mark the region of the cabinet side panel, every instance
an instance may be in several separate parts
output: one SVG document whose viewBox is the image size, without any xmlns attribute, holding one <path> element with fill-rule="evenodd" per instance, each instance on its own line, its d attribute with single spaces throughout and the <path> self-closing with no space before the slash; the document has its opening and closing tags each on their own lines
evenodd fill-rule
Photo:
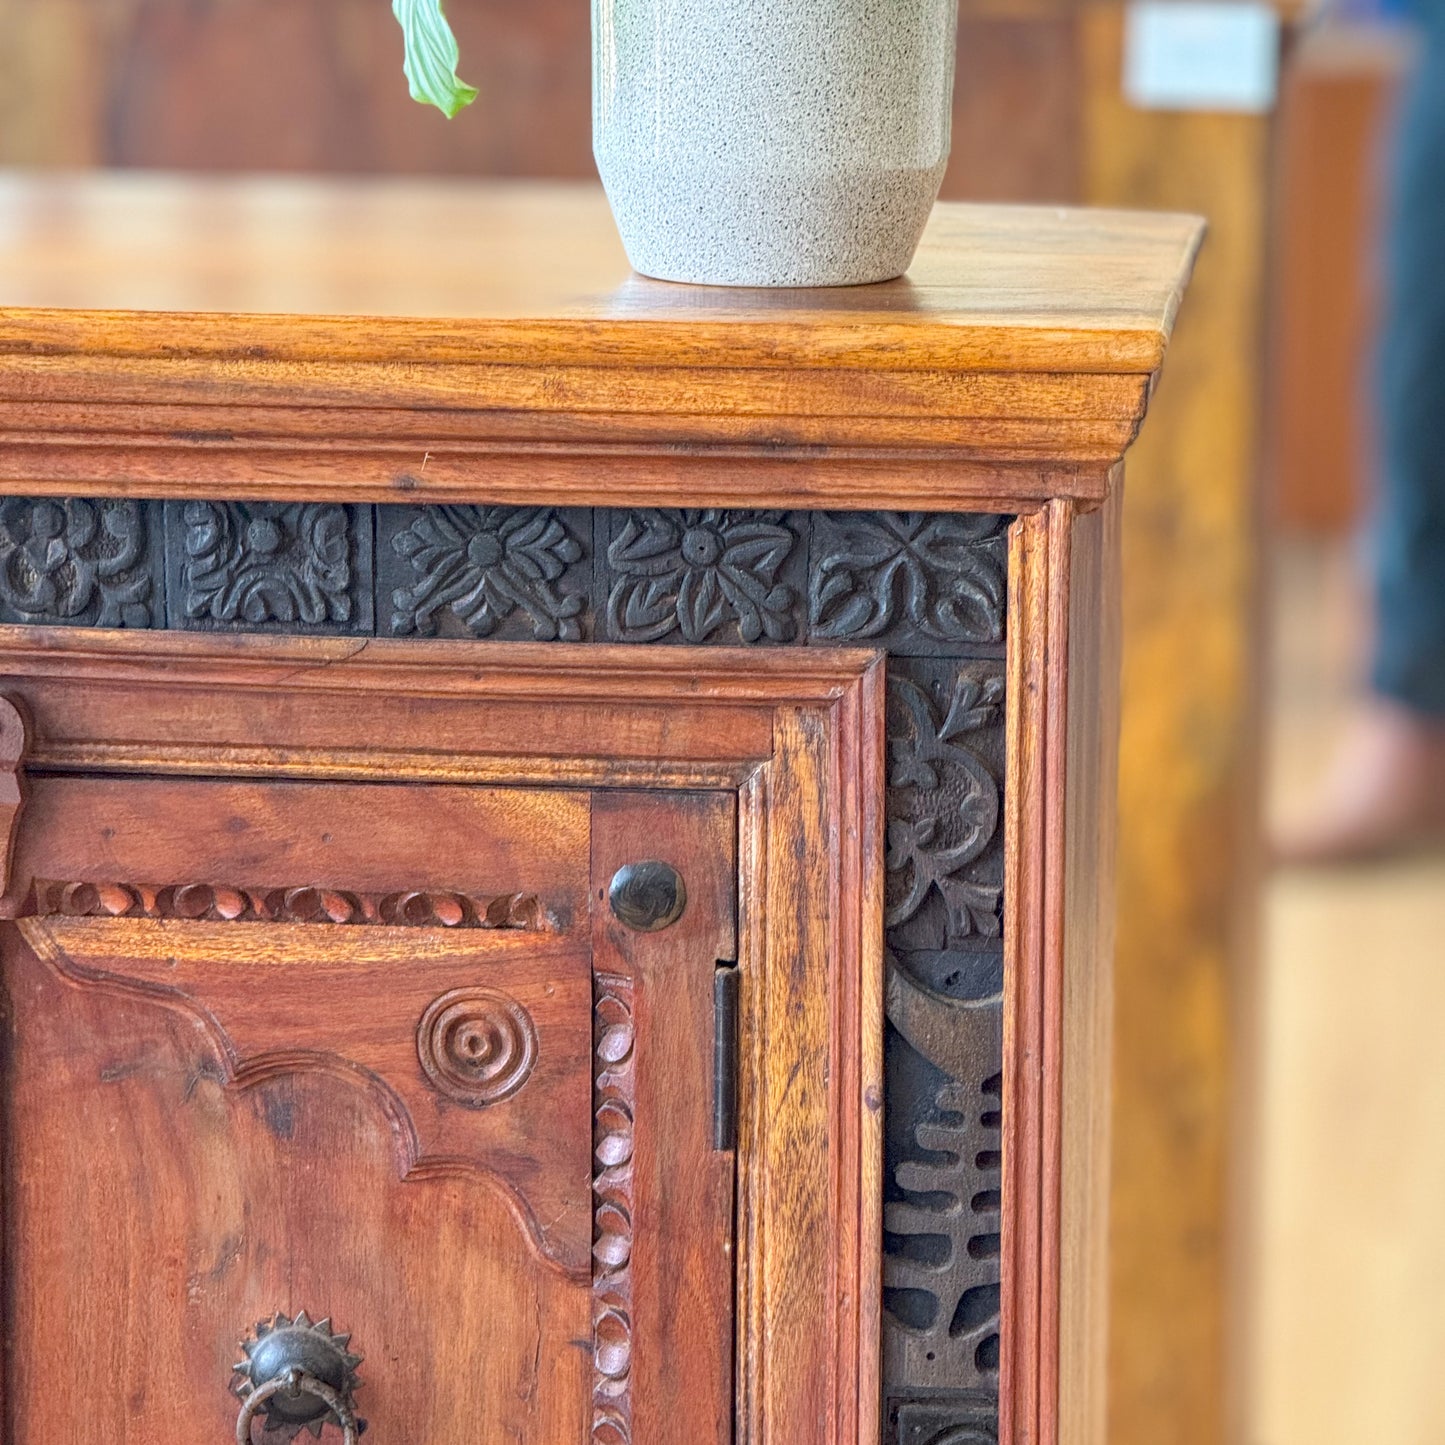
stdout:
<svg viewBox="0 0 1445 1445">
<path fill-rule="evenodd" d="M 1119 489 L 1106 508 L 1075 521 L 1070 572 L 1068 635 L 1069 697 L 1064 798 L 1064 905 L 1061 1052 L 1058 1066 L 1062 1095 L 1059 1302 L 1059 1445 L 1102 1445 L 1106 1437 L 1108 1238 L 1114 895 L 1119 718 L 1117 681 L 1120 652 L 1118 543 Z"/>
</svg>

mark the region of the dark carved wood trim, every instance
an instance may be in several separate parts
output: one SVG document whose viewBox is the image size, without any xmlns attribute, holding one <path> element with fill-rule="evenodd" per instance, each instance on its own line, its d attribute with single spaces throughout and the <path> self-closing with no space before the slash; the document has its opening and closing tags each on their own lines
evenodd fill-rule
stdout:
<svg viewBox="0 0 1445 1445">
<path fill-rule="evenodd" d="M 21 911 L 41 917 L 120 918 L 249 923 L 327 924 L 343 926 L 433 927 L 452 929 L 505 929 L 538 932 L 552 932 L 557 926 L 536 896 L 523 893 L 481 899 L 457 893 L 409 891 L 373 895 L 309 886 L 264 891 L 208 884 L 147 885 L 117 882 L 63 882 L 36 880 L 32 906 Z"/>
</svg>

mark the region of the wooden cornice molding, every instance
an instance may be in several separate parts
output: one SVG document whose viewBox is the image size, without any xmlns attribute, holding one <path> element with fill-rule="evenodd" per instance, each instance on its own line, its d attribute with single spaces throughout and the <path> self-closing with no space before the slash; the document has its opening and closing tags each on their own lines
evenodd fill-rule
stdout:
<svg viewBox="0 0 1445 1445">
<path fill-rule="evenodd" d="M 0 181 L 0 196 L 18 219 L 0 250 L 0 489 L 17 493 L 505 501 L 647 504 L 675 494 L 682 474 L 705 505 L 838 504 L 1029 510 L 1051 495 L 1096 501 L 1138 429 L 1203 232 L 1195 217 L 1023 207 L 940 205 L 909 276 L 878 287 L 769 292 L 677 287 L 629 274 L 600 193 L 592 187 L 396 187 L 385 184 L 101 179 Z M 235 216 L 237 238 L 217 234 L 213 211 Z"/>
</svg>

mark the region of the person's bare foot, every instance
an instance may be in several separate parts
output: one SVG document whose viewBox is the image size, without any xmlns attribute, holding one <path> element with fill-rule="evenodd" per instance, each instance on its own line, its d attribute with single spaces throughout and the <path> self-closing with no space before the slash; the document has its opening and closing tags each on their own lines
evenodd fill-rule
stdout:
<svg viewBox="0 0 1445 1445">
<path fill-rule="evenodd" d="M 1377 696 L 1361 706 L 1345 732 L 1309 810 L 1277 829 L 1272 848 L 1277 861 L 1289 865 L 1312 865 L 1363 860 L 1445 841 L 1445 718 L 1429 717 Z"/>
</svg>

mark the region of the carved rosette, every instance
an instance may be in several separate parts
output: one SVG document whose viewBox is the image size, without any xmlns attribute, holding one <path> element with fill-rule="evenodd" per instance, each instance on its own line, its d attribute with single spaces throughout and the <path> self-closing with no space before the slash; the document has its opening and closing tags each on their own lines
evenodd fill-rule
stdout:
<svg viewBox="0 0 1445 1445">
<path fill-rule="evenodd" d="M 632 1433 L 630 1382 L 632 1341 L 633 1147 L 634 1111 L 634 1030 L 631 980 L 597 974 L 594 995 L 594 1285 L 594 1403 L 592 1437 L 594 1445 L 630 1445 Z"/>
<path fill-rule="evenodd" d="M 587 597 L 575 589 L 574 567 L 584 556 L 584 547 L 556 509 L 470 506 L 431 506 L 406 513 L 410 522 L 391 535 L 387 573 L 396 559 L 406 564 L 407 581 L 392 590 L 391 632 L 435 635 L 448 616 L 460 634 L 487 638 L 498 633 L 514 614 L 526 619 L 533 641 L 580 641 Z"/>
<path fill-rule="evenodd" d="M 491 988 L 473 987 L 452 989 L 429 1004 L 418 1026 L 417 1047 L 420 1064 L 437 1091 L 469 1108 L 482 1108 L 509 1098 L 522 1088 L 535 1066 L 538 1049 L 537 1032 L 528 1011 L 508 995 Z"/>
<path fill-rule="evenodd" d="M 310 886 L 262 891 L 208 884 L 153 886 L 122 882 L 73 882 L 37 881 L 32 912 L 38 916 L 159 919 L 233 923 L 274 923 L 546 931 L 554 923 L 535 894 L 511 894 L 483 899 L 457 893 L 409 891 L 378 896 Z"/>
<path fill-rule="evenodd" d="M 141 503 L 130 501 L 9 497 L 0 500 L 0 615 L 4 620 L 35 624 L 77 623 L 105 627 L 150 627 L 158 591 L 156 566 L 146 511 Z"/>
<path fill-rule="evenodd" d="M 798 590 L 782 579 L 790 559 L 803 557 L 799 533 L 783 512 L 637 509 L 614 515 L 615 530 L 606 554 L 610 578 L 607 603 L 608 636 L 619 642 L 654 642 L 671 639 L 693 644 L 721 641 L 750 643 L 794 641 L 798 636 Z"/>
<path fill-rule="evenodd" d="M 328 503 L 235 503 L 187 502 L 181 509 L 179 534 L 172 526 L 171 615 L 185 626 L 246 628 L 280 625 L 310 630 L 371 631 L 373 610 L 370 586 L 369 544 L 371 512 Z M 366 543 L 359 536 L 364 516 Z"/>
</svg>

